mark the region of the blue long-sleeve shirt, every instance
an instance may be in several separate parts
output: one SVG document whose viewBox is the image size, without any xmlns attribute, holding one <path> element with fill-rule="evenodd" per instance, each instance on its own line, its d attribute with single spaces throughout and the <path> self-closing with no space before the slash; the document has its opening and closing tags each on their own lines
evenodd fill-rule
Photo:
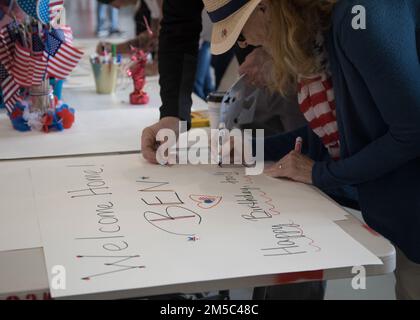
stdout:
<svg viewBox="0 0 420 320">
<path fill-rule="evenodd" d="M 313 183 L 321 189 L 333 188 L 347 185 L 356 186 L 358 190 L 359 200 L 365 219 L 369 225 L 400 247 L 411 260 L 420 264 L 420 0 L 340 0 L 334 10 L 331 29 L 327 34 L 326 43 L 330 62 L 337 107 L 337 118 L 341 147 L 341 161 L 333 161 L 329 158 L 320 140 L 306 128 L 283 137 L 271 138 L 266 141 L 266 156 L 276 158 L 283 156 L 293 148 L 294 138 L 301 135 L 307 138 L 303 150 L 316 161 L 313 170 Z M 366 10 L 366 29 L 354 29 L 352 23 L 355 16 L 352 12 L 352 8 L 357 5 L 362 5 Z"/>
</svg>

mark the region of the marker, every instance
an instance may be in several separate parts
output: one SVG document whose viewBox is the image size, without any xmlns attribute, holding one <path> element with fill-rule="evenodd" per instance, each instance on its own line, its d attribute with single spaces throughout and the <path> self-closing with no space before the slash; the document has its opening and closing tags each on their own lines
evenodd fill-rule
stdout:
<svg viewBox="0 0 420 320">
<path fill-rule="evenodd" d="M 114 44 L 113 43 L 111 47 L 112 57 L 112 62 L 113 64 L 117 64 L 118 62 L 117 50 L 117 46 Z"/>
<path fill-rule="evenodd" d="M 297 137 L 299 138 L 296 138 L 295 147 L 295 151 L 301 153 L 302 149 L 303 139 L 301 137 Z"/>
<path fill-rule="evenodd" d="M 104 44 L 102 47 L 102 49 L 100 57 L 100 63 L 103 64 L 107 64 L 108 62 L 108 53 Z"/>
<path fill-rule="evenodd" d="M 223 122 L 219 124 L 218 141 L 218 163 L 219 167 L 222 167 L 222 157 L 223 145 L 225 133 L 226 126 L 225 128 L 225 122 L 224 124 Z"/>
</svg>

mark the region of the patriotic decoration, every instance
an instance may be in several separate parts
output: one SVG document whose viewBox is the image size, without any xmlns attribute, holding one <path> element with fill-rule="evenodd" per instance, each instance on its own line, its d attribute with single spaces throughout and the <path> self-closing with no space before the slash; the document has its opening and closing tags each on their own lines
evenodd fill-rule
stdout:
<svg viewBox="0 0 420 320">
<path fill-rule="evenodd" d="M 60 40 L 57 36 L 50 32 L 49 32 L 47 36 L 46 47 L 44 54 L 46 59 L 48 60 L 48 67 L 47 71 L 50 76 L 59 79 L 64 79 L 68 77 L 68 76 L 78 64 L 83 55 L 83 52 L 76 48 L 70 43 Z M 64 38 L 64 31 L 63 36 Z"/>
<path fill-rule="evenodd" d="M 26 48 L 19 44 L 17 44 L 16 47 L 15 57 L 12 69 L 12 75 L 14 76 L 15 80 L 20 86 L 25 87 L 30 87 L 32 84 L 32 67 L 30 62 L 32 58 L 30 50 Z"/>
<path fill-rule="evenodd" d="M 20 8 L 28 15 L 36 19 L 38 18 L 38 14 L 37 10 L 38 4 L 39 1 L 31 0 L 17 0 L 17 2 Z"/>
<path fill-rule="evenodd" d="M 35 19 L 40 21 L 44 24 L 49 24 L 59 13 L 62 9 L 64 5 L 64 0 L 16 0 L 21 9 L 27 14 Z"/>
<path fill-rule="evenodd" d="M 52 22 L 55 18 L 61 11 L 64 5 L 64 0 L 50 0 L 49 3 L 49 13 L 50 19 Z"/>
<path fill-rule="evenodd" d="M 58 25 L 54 20 L 63 8 L 64 0 L 16 0 L 21 9 L 35 20 L 22 23 L 14 21 L 0 30 L 0 99 L 7 110 L 14 129 L 20 131 L 39 130 L 44 132 L 59 131 L 70 128 L 73 124 L 75 119 L 75 111 L 56 97 L 50 86 L 58 80 L 66 79 L 81 60 L 83 53 L 73 45 L 73 35 L 70 27 Z"/>
<path fill-rule="evenodd" d="M 12 27 L 8 26 L 7 27 L 0 30 L 0 60 L 7 70 L 10 70 L 12 66 L 13 59 L 16 39 L 15 32 L 10 28 Z M 11 24 L 14 25 L 14 23 Z"/>
<path fill-rule="evenodd" d="M 20 87 L 9 73 L 3 64 L 0 63 L 0 86 L 2 90 L 2 93 L 3 101 L 8 112 L 10 113 L 14 110 L 13 109 L 14 104 L 18 101 L 18 95 L 20 88 Z"/>
<path fill-rule="evenodd" d="M 13 127 L 18 131 L 24 132 L 34 130 L 39 131 L 43 131 L 47 133 L 51 131 L 62 131 L 65 129 L 69 129 L 73 125 L 75 118 L 75 110 L 63 103 L 59 104 L 55 110 L 51 110 L 43 114 L 29 111 L 29 104 L 24 100 L 23 102 L 17 102 L 14 107 L 13 111 L 10 113 L 10 117 Z"/>
<path fill-rule="evenodd" d="M 30 69 L 32 72 L 31 76 L 32 78 L 32 85 L 40 85 L 45 78 L 45 74 L 48 66 L 48 62 L 44 55 L 45 46 L 39 34 L 35 32 L 32 35 L 32 54 L 30 64 Z"/>
</svg>

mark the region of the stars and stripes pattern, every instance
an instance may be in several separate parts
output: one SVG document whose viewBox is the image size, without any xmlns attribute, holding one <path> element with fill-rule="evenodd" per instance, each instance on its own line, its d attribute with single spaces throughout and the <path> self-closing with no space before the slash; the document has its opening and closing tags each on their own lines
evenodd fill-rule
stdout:
<svg viewBox="0 0 420 320">
<path fill-rule="evenodd" d="M 15 104 L 19 99 L 19 93 L 20 87 L 6 69 L 4 65 L 0 63 L 0 84 L 3 96 L 3 101 L 8 112 L 12 113 Z"/>
<path fill-rule="evenodd" d="M 66 79 L 78 64 L 83 56 L 83 52 L 75 47 L 71 43 L 63 42 L 60 45 L 59 49 L 54 56 L 50 56 L 45 50 L 44 52 L 45 56 L 48 61 L 48 72 L 50 76 L 59 79 Z M 54 44 L 48 43 L 45 45 L 59 45 L 55 42 Z M 53 47 L 50 51 L 55 49 Z"/>
<path fill-rule="evenodd" d="M 61 39 L 60 34 L 60 32 L 56 31 L 52 31 L 47 33 L 46 38 L 45 52 L 50 56 L 54 57 L 59 50 L 60 50 L 61 46 L 64 41 L 64 34 Z"/>
<path fill-rule="evenodd" d="M 64 34 L 64 36 L 62 40 L 60 36 L 60 40 L 67 43 L 72 44 L 74 39 L 73 34 L 71 27 L 70 27 L 66 25 L 55 25 L 54 28 L 59 34 Z M 57 35 L 56 33 L 55 35 Z"/>
<path fill-rule="evenodd" d="M 31 63 L 31 54 L 30 50 L 18 42 L 16 45 L 14 61 L 11 72 L 15 80 L 19 85 L 24 87 L 28 87 L 32 85 L 32 79 L 33 69 Z"/>
<path fill-rule="evenodd" d="M 16 103 L 21 99 L 20 90 L 23 87 L 28 87 L 41 84 L 48 76 L 58 79 L 66 79 L 80 61 L 83 55 L 82 51 L 73 46 L 73 35 L 70 27 L 66 26 L 59 26 L 42 31 L 36 26 L 32 25 L 32 32 L 20 35 L 18 31 L 18 24 L 12 23 L 0 30 L 0 91 L 2 95 L 5 106 L 10 113 L 12 112 Z M 50 0 L 50 14 L 58 13 L 61 9 L 64 2 L 63 0 Z M 30 4 L 27 10 L 33 10 Z"/>
<path fill-rule="evenodd" d="M 58 14 L 62 9 L 64 5 L 64 0 L 17 0 L 18 4 L 23 11 L 32 17 L 41 21 L 45 24 L 50 23 Z"/>
<path fill-rule="evenodd" d="M 64 5 L 64 0 L 50 0 L 49 5 L 49 10 L 50 20 L 54 20 L 54 19 L 57 15 L 62 9 Z"/>
<path fill-rule="evenodd" d="M 308 122 L 311 129 L 319 136 L 330 155 L 335 160 L 340 159 L 340 142 L 336 114 L 336 110 L 334 93 L 331 76 L 325 73 L 324 73 L 312 78 L 299 78 L 298 99 L 301 111 Z"/>
<path fill-rule="evenodd" d="M 47 73 L 47 66 L 48 62 L 44 55 L 44 51 L 45 47 L 43 42 L 41 38 L 37 32 L 32 34 L 32 56 L 31 63 L 33 67 L 32 84 L 37 85 L 41 84 L 45 78 Z"/>
<path fill-rule="evenodd" d="M 38 16 L 37 11 L 38 13 L 38 5 L 40 0 L 17 0 L 17 2 L 19 6 L 25 13 L 34 18 L 37 18 Z"/>
<path fill-rule="evenodd" d="M 315 41 L 313 51 L 316 60 L 322 71 L 312 76 L 298 76 L 298 100 L 301 111 L 308 122 L 310 127 L 321 140 L 328 151 L 332 159 L 336 160 L 340 160 L 340 138 L 338 129 L 335 98 L 332 77 L 330 71 L 328 55 L 324 44 L 325 42 L 322 34 L 318 34 Z"/>
<path fill-rule="evenodd" d="M 6 69 L 9 70 L 11 69 L 13 61 L 14 50 L 15 44 L 16 43 L 11 40 L 10 34 L 7 28 L 5 26 L 0 32 L 0 60 Z"/>
<path fill-rule="evenodd" d="M 70 27 L 66 25 L 65 26 L 61 26 L 60 29 L 63 30 L 65 39 L 66 44 L 67 43 L 72 44 L 74 39 L 73 37 L 73 33 L 71 27 Z"/>
</svg>

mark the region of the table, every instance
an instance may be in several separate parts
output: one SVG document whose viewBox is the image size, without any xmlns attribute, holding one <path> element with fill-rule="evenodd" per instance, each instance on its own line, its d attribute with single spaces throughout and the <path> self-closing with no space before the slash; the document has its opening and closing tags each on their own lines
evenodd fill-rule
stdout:
<svg viewBox="0 0 420 320">
<path fill-rule="evenodd" d="M 158 119 L 158 107 L 160 107 L 158 78 L 150 78 L 146 89 L 151 95 L 150 106 L 132 106 L 128 104 L 128 94 L 132 88 L 128 85 L 112 96 L 101 96 L 94 94 L 93 80 L 87 70 L 85 61 L 70 80 L 65 93 L 66 102 L 77 108 L 77 124 L 68 132 L 48 134 L 31 132 L 22 134 L 11 129 L 10 123 L 5 114 L 0 114 L 0 164 L 6 160 L 21 161 L 18 159 L 50 158 L 60 156 L 67 156 L 140 152 L 139 139 L 141 129 Z M 0 299 L 49 299 L 48 281 L 42 247 L 0 252 Z M 351 267 L 313 272 L 228 279 L 173 286 L 157 287 L 144 290 L 132 290 L 124 292 L 112 292 L 99 295 L 92 298 L 102 298 L 117 299 L 166 294 L 180 292 L 189 293 L 240 288 L 258 287 L 305 281 L 341 279 L 353 277 Z M 385 239 L 368 228 L 365 224 L 354 217 L 349 209 L 348 219 L 336 222 L 339 226 L 381 259 L 384 265 L 366 267 L 368 277 L 390 273 L 395 269 L 396 260 L 394 247 Z M 194 104 L 196 109 L 206 108 L 204 103 L 194 96 Z M 95 126 L 88 125 L 96 121 Z M 111 124 L 108 119 L 114 120 Z"/>
</svg>

